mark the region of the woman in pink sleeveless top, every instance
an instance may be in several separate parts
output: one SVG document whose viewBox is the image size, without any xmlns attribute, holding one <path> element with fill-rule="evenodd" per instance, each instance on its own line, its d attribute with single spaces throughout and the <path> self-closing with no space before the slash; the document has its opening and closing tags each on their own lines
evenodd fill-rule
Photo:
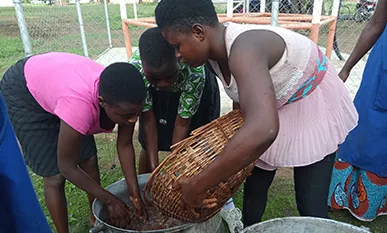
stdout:
<svg viewBox="0 0 387 233">
<path fill-rule="evenodd" d="M 200 66 L 208 60 L 221 80 L 228 95 L 234 102 L 234 106 L 242 110 L 244 117 L 244 124 L 227 145 L 215 161 L 195 177 L 180 180 L 179 184 L 182 189 L 184 203 L 194 207 L 204 206 L 211 207 L 210 199 L 203 201 L 206 191 L 248 165 L 258 159 L 256 166 L 244 185 L 244 203 L 243 216 L 245 227 L 261 221 L 267 199 L 267 191 L 274 177 L 276 169 L 282 167 L 293 167 L 297 205 L 300 215 L 328 218 L 327 198 L 333 163 L 338 145 L 344 141 L 349 131 L 356 127 L 358 116 L 347 91 L 332 65 L 328 61 L 316 44 L 304 36 L 282 28 L 259 25 L 245 25 L 230 23 L 224 25 L 219 23 L 213 4 L 208 0 L 161 0 L 156 9 L 156 21 L 161 30 L 165 39 L 176 49 L 176 56 L 192 66 Z"/>
<path fill-rule="evenodd" d="M 97 150 L 93 135 L 105 132 L 111 132 L 118 123 L 117 149 L 132 201 L 137 200 L 138 214 L 144 214 L 140 200 L 136 174 L 134 154 L 131 136 L 138 116 L 142 110 L 146 94 L 145 86 L 140 73 L 135 67 L 127 63 L 115 63 L 105 68 L 91 59 L 74 54 L 50 52 L 36 55 L 20 60 L 6 71 L 0 83 L 0 89 L 7 104 L 10 118 L 23 151 L 24 157 L 27 164 L 35 174 L 43 177 L 45 198 L 47 206 L 58 233 L 69 233 L 66 200 L 64 189 L 66 179 L 83 190 L 88 194 L 90 207 L 95 197 L 99 199 L 108 206 L 111 224 L 118 226 L 125 226 L 130 219 L 129 215 L 129 208 L 122 201 L 100 186 L 100 178 L 97 161 Z M 91 214 L 91 224 L 95 221 Z"/>
</svg>

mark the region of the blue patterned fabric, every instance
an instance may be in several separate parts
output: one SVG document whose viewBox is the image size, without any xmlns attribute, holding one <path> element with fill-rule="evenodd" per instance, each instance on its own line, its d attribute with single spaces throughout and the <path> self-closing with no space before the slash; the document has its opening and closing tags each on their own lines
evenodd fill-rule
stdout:
<svg viewBox="0 0 387 233">
<path fill-rule="evenodd" d="M 335 163 L 334 166 L 330 188 L 329 192 L 328 205 L 335 210 L 346 209 L 350 211 L 352 215 L 361 220 L 366 221 L 374 220 L 378 215 L 387 215 L 387 178 L 379 177 L 375 174 L 365 170 L 357 168 L 346 162 L 338 158 Z"/>
</svg>

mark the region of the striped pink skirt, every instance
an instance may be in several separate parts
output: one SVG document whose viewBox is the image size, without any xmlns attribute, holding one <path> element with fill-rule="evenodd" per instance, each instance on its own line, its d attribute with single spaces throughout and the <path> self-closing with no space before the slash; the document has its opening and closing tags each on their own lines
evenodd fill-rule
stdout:
<svg viewBox="0 0 387 233">
<path fill-rule="evenodd" d="M 306 166 L 317 162 L 321 160 L 327 155 L 334 153 L 338 148 L 339 144 L 343 143 L 348 133 L 357 125 L 358 115 L 354 105 L 345 86 L 332 65 L 328 64 L 328 68 L 326 73 L 320 84 L 309 94 L 304 98 L 293 103 L 282 106 L 278 109 L 280 124 L 279 133 L 275 141 L 267 151 L 261 156 L 256 165 L 258 167 L 267 170 L 273 170 L 282 167 L 297 167 Z"/>
</svg>

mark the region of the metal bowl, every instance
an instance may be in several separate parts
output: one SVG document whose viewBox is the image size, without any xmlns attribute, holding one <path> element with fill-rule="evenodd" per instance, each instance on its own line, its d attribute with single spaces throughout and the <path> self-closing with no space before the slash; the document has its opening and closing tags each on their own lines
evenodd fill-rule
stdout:
<svg viewBox="0 0 387 233">
<path fill-rule="evenodd" d="M 111 225 L 106 222 L 107 218 L 107 207 L 104 203 L 97 199 L 95 199 L 92 206 L 92 210 L 94 215 L 96 219 L 96 223 L 94 227 L 88 232 L 93 233 L 128 233 L 136 233 L 140 231 L 122 229 Z M 110 192 L 116 196 L 131 207 L 133 206 L 129 198 L 129 194 L 127 186 L 124 177 L 123 179 L 112 184 L 105 189 Z M 174 227 L 156 230 L 146 231 L 141 231 L 143 233 L 167 233 L 182 232 L 187 229 L 195 225 L 190 223 L 186 223 Z M 138 176 L 138 182 L 140 190 L 142 190 L 149 178 L 151 174 L 143 174 Z"/>
<path fill-rule="evenodd" d="M 273 219 L 256 224 L 248 227 L 244 229 L 241 233 L 284 233 L 282 232 L 291 233 L 326 233 L 330 232 L 335 233 L 371 233 L 366 230 L 349 224 L 327 219 L 318 218 L 310 217 L 286 217 L 284 218 L 279 218 Z"/>
</svg>

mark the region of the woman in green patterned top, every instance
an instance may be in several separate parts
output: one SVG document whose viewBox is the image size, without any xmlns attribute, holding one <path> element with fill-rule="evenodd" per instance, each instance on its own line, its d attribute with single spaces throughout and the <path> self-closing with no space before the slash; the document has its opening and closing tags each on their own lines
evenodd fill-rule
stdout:
<svg viewBox="0 0 387 233">
<path fill-rule="evenodd" d="M 139 140 L 142 146 L 139 165 L 139 174 L 148 173 L 154 170 L 159 163 L 158 154 L 159 151 L 170 151 L 170 146 L 175 143 L 187 137 L 191 131 L 219 117 L 220 113 L 220 97 L 218 85 L 215 75 L 205 66 L 201 66 L 193 68 L 181 62 L 178 62 L 175 56 L 174 48 L 165 41 L 158 27 L 146 30 L 141 36 L 139 43 L 139 50 L 135 51 L 129 62 L 142 72 L 148 92 L 143 112 L 140 117 Z M 231 197 L 222 209 L 220 213 L 223 219 L 227 222 L 230 232 L 234 232 L 242 229 L 243 225 L 241 221 L 241 211 L 235 206 Z"/>
<path fill-rule="evenodd" d="M 145 84 L 148 90 L 144 108 L 140 118 L 139 136 L 139 140 L 142 146 L 142 150 L 140 155 L 139 174 L 152 172 L 159 164 L 158 151 L 170 151 L 170 146 L 175 143 L 187 137 L 191 131 L 219 117 L 220 113 L 220 99 L 219 90 L 216 77 L 203 66 L 193 68 L 181 62 L 177 61 L 173 47 L 168 44 L 163 38 L 158 28 L 147 29 L 141 36 L 139 43 L 139 49 L 135 51 L 129 61 L 133 65 L 143 74 Z"/>
</svg>

